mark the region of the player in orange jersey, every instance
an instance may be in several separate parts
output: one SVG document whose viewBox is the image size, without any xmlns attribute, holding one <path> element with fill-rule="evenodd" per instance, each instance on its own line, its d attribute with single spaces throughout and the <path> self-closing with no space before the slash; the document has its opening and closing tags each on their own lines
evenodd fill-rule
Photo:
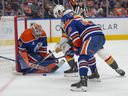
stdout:
<svg viewBox="0 0 128 96">
<path fill-rule="evenodd" d="M 97 51 L 97 53 L 100 57 L 101 58 L 113 69 L 120 75 L 123 76 L 125 75 L 125 72 L 121 69 L 119 67 L 116 61 L 111 54 L 109 54 L 105 48 L 101 48 L 101 49 Z M 71 10 L 70 9 L 66 10 L 65 9 L 62 5 L 56 5 L 54 8 L 54 14 L 56 18 L 59 17 L 59 18 L 63 16 L 65 12 L 66 14 L 69 13 L 73 13 L 71 14 L 75 15 L 74 17 L 76 18 L 77 13 L 76 13 Z M 92 73 L 93 74 L 88 77 L 89 79 L 98 78 L 100 77 L 97 71 L 97 69 L 95 63 L 93 63 L 94 65 L 91 64 L 89 67 L 90 67 Z M 62 47 L 57 47 L 57 49 L 61 48 L 61 49 L 66 51 L 67 50 L 65 48 L 69 47 L 67 48 L 69 48 L 73 46 L 70 42 L 69 44 L 68 41 L 70 39 L 67 39 L 68 35 L 67 37 L 65 36 L 60 37 L 64 39 L 59 42 L 63 42 L 62 43 L 65 42 Z M 82 19 L 86 21 L 86 24 L 88 21 L 88 24 L 92 22 L 93 21 L 89 21 L 84 19 Z M 77 19 L 78 18 L 83 18 L 79 16 L 78 17 L 77 15 Z M 69 73 L 73 71 L 69 70 L 71 71 L 67 73 Z M 70 50 L 68 49 L 67 49 L 68 52 Z M 71 67 L 72 70 L 74 68 Z M 62 24 L 61 24 L 62 26 L 64 25 Z M 90 61 L 92 61 L 91 58 Z M 74 66 L 76 65 L 75 63 Z M 65 33 L 64 31 L 63 33 Z M 61 45 L 63 44 L 59 44 Z M 66 47 L 64 46 L 68 46 Z M 73 64 L 72 65 L 73 67 Z"/>
<path fill-rule="evenodd" d="M 106 55 L 104 51 L 105 50 L 102 50 L 106 40 L 103 31 L 102 33 L 102 29 L 91 21 L 86 21 L 82 18 L 75 18 L 76 13 L 75 13 L 71 10 L 72 11 L 66 10 L 62 10 L 64 9 L 63 6 L 61 11 L 60 6 L 56 6 L 54 9 L 54 13 L 55 17 L 61 17 L 61 20 L 64 25 L 64 27 L 63 27 L 67 35 L 71 40 L 73 45 L 74 53 L 80 57 L 78 57 L 79 71 L 80 77 L 80 81 L 71 85 L 72 89 L 70 90 L 77 91 L 87 91 L 87 82 L 90 77 L 86 76 L 88 75 L 88 66 L 89 66 L 92 72 L 97 73 L 96 64 L 96 60 L 94 56 L 94 54 L 98 53 L 99 55 L 103 57 L 108 64 L 118 73 L 122 76 L 126 75 L 125 74 L 125 72 L 121 69 L 120 69 L 115 61 L 111 56 L 109 58 L 107 53 Z"/>
<path fill-rule="evenodd" d="M 26 73 L 24 72 L 31 73 L 44 73 L 48 72 L 47 73 L 56 71 L 59 67 L 59 66 L 63 64 L 65 62 L 58 62 L 57 58 L 56 60 L 53 54 L 51 53 L 47 53 L 47 37 L 45 32 L 42 28 L 41 25 L 34 23 L 31 27 L 31 28 L 26 29 L 21 35 L 19 39 L 18 44 L 19 53 L 18 58 L 21 71 L 21 72 Z"/>
</svg>

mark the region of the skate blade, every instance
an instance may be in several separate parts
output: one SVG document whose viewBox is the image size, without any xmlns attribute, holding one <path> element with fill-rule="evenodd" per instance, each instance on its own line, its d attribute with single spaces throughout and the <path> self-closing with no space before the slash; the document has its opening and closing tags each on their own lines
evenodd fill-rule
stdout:
<svg viewBox="0 0 128 96">
<path fill-rule="evenodd" d="M 67 73 L 69 74 L 64 74 L 64 77 L 78 77 L 79 76 L 78 73 Z"/>
<path fill-rule="evenodd" d="M 87 87 L 83 86 L 79 88 L 73 87 L 72 86 L 70 90 L 72 91 L 79 92 L 86 92 L 87 91 Z"/>
<path fill-rule="evenodd" d="M 89 81 L 96 82 L 100 82 L 102 81 L 98 78 L 93 78 L 95 79 L 89 79 Z"/>
</svg>

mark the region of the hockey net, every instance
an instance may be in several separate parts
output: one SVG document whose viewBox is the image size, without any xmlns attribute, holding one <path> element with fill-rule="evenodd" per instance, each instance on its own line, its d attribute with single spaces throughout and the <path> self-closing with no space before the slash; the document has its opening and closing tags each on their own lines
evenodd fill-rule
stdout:
<svg viewBox="0 0 128 96">
<path fill-rule="evenodd" d="M 18 39 L 20 35 L 24 30 L 25 29 L 27 28 L 27 18 L 24 16 L 2 16 L 0 20 L 0 56 L 10 58 L 16 60 L 17 60 L 18 46 Z M 0 73 L 10 73 L 16 70 L 18 70 L 17 67 L 17 63 L 13 61 L 5 59 L 4 59 L 0 57 Z"/>
</svg>

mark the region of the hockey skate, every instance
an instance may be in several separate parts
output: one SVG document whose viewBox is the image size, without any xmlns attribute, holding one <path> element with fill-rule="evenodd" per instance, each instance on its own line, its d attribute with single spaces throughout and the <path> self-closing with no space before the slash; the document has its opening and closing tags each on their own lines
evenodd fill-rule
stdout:
<svg viewBox="0 0 128 96">
<path fill-rule="evenodd" d="M 92 81 L 94 81 L 101 82 L 99 73 L 98 73 L 96 69 L 96 72 L 91 74 L 91 75 L 88 76 L 88 79 Z"/>
<path fill-rule="evenodd" d="M 119 68 L 115 69 L 115 70 L 119 75 L 124 76 L 125 75 L 125 71 Z"/>
<path fill-rule="evenodd" d="M 67 77 L 77 77 L 78 75 L 78 67 L 77 66 L 73 66 L 73 67 L 65 71 L 64 72 L 64 76 Z"/>
<path fill-rule="evenodd" d="M 71 91 L 84 92 L 88 91 L 87 90 L 87 76 L 82 76 L 80 82 L 72 84 L 71 87 Z"/>
</svg>

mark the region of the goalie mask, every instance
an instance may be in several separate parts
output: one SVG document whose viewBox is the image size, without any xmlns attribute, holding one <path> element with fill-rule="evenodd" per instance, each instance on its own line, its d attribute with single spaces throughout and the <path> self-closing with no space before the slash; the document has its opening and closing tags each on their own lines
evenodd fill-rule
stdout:
<svg viewBox="0 0 128 96">
<path fill-rule="evenodd" d="M 53 10 L 54 16 L 55 18 L 59 18 L 62 17 L 64 10 L 65 10 L 63 6 L 61 5 L 56 5 Z"/>
<path fill-rule="evenodd" d="M 41 25 L 35 23 L 31 26 L 33 34 L 36 38 L 39 38 L 42 34 L 42 30 L 43 32 Z"/>
</svg>

